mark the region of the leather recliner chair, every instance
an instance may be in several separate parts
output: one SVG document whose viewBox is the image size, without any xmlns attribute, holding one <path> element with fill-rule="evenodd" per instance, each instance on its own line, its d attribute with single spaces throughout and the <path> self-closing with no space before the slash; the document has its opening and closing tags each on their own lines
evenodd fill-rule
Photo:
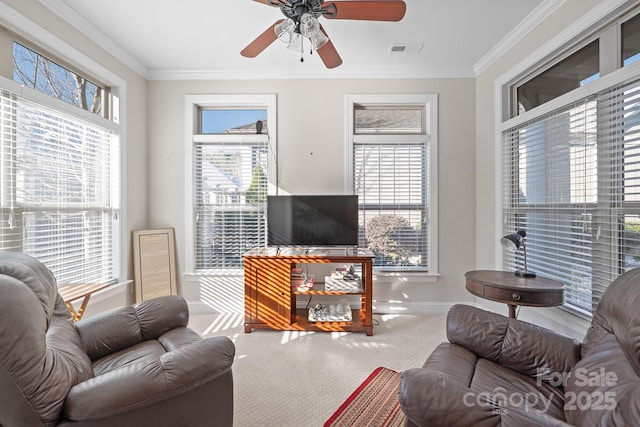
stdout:
<svg viewBox="0 0 640 427">
<path fill-rule="evenodd" d="M 402 374 L 399 395 L 407 426 L 640 426 L 640 269 L 634 269 L 618 277 L 603 294 L 583 344 L 535 325 L 464 305 L 453 306 L 447 317 L 447 342 L 437 347 L 422 367 L 407 370 Z"/>
<path fill-rule="evenodd" d="M 189 314 L 185 300 L 178 296 L 169 296 L 141 302 L 131 307 L 120 308 L 83 319 L 75 323 L 57 291 L 55 278 L 45 266 L 35 259 L 20 253 L 1 253 L 0 258 L 0 425 L 5 427 L 22 426 L 208 426 L 233 426 L 233 382 L 231 369 L 235 354 L 234 344 L 226 337 L 202 338 L 187 326 Z"/>
</svg>

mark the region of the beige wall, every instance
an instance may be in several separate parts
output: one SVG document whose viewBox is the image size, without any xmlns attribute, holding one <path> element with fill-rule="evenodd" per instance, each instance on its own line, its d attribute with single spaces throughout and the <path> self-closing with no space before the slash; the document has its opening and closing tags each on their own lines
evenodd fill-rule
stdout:
<svg viewBox="0 0 640 427">
<path fill-rule="evenodd" d="M 178 270 L 184 273 L 184 227 L 185 221 L 184 190 L 190 179 L 185 174 L 185 94 L 236 94 L 273 93 L 277 95 L 279 184 L 283 191 L 294 194 L 341 193 L 345 191 L 345 135 L 346 123 L 345 98 L 347 94 L 417 93 L 438 94 L 439 106 L 439 233 L 440 237 L 439 262 L 440 279 L 434 284 L 415 277 L 387 279 L 379 278 L 374 288 L 374 299 L 381 301 L 402 301 L 404 305 L 447 306 L 452 302 L 472 300 L 464 287 L 464 273 L 474 266 L 475 202 L 475 149 L 474 145 L 475 87 L 474 79 L 445 79 L 389 80 L 363 79 L 335 80 L 299 80 L 206 81 L 152 81 L 148 83 L 149 181 L 149 227 L 175 227 L 178 246 Z M 183 292 L 192 299 L 204 299 L 202 285 L 197 289 L 190 288 L 191 282 L 181 280 Z"/>
</svg>

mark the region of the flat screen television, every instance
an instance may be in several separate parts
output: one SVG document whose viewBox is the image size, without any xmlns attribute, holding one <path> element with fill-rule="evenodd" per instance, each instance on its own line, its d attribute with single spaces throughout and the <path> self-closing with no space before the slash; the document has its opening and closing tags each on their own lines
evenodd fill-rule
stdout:
<svg viewBox="0 0 640 427">
<path fill-rule="evenodd" d="M 358 246 L 358 195 L 311 195 L 307 196 L 287 195 L 267 197 L 267 244 L 271 246 Z"/>
</svg>

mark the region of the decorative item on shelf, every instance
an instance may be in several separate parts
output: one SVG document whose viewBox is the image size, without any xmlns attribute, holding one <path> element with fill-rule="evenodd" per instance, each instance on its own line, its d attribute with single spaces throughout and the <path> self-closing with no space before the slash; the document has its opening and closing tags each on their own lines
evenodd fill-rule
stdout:
<svg viewBox="0 0 640 427">
<path fill-rule="evenodd" d="M 349 302 L 345 300 L 337 304 L 330 304 L 328 305 L 318 304 L 308 310 L 308 320 L 311 322 L 352 322 L 352 311 L 350 307 Z"/>
<path fill-rule="evenodd" d="M 325 276 L 325 291 L 346 292 L 362 292 L 362 287 L 360 277 L 355 272 L 353 265 L 348 268 L 346 267 L 338 267 L 333 271 L 331 272 L 330 276 Z"/>
<path fill-rule="evenodd" d="M 290 283 L 291 289 L 297 292 L 307 292 L 314 288 L 315 279 L 314 275 L 308 275 L 303 272 L 302 268 L 292 267 L 290 277 Z"/>
<path fill-rule="evenodd" d="M 521 246 L 523 249 L 523 255 L 524 271 L 518 270 L 515 271 L 515 275 L 520 277 L 531 278 L 536 277 L 536 273 L 530 272 L 528 271 L 527 260 L 527 255 L 525 242 L 524 238 L 526 237 L 526 230 L 520 229 L 515 233 L 503 236 L 500 241 L 505 248 L 518 250 Z"/>
</svg>

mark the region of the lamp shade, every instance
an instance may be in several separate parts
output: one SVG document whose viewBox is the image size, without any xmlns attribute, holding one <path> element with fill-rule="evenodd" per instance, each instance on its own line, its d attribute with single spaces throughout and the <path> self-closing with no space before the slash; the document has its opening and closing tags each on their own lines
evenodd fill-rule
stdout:
<svg viewBox="0 0 640 427">
<path fill-rule="evenodd" d="M 514 273 L 518 276 L 531 278 L 536 277 L 536 274 L 528 271 L 527 260 L 527 254 L 524 239 L 526 236 L 526 231 L 521 229 L 514 233 L 503 236 L 500 240 L 501 243 L 505 248 L 517 251 L 522 247 L 523 249 L 524 273 L 518 270 Z"/>
<path fill-rule="evenodd" d="M 301 16 L 300 21 L 300 33 L 306 37 L 310 37 L 320 30 L 320 26 L 318 20 L 308 13 L 306 13 Z"/>
<path fill-rule="evenodd" d="M 516 233 L 514 233 L 505 236 L 501 238 L 500 242 L 506 249 L 517 250 L 520 248 L 521 244 L 521 240 L 520 236 Z"/>
<path fill-rule="evenodd" d="M 506 235 L 502 237 L 500 241 L 503 246 L 510 249 L 517 250 L 524 245 L 524 237 L 526 237 L 526 231 L 521 229 L 515 233 Z"/>
<path fill-rule="evenodd" d="M 324 46 L 329 40 L 329 39 L 322 31 L 318 30 L 317 32 L 310 36 L 309 37 L 311 42 L 313 50 L 317 50 Z"/>
<path fill-rule="evenodd" d="M 291 42 L 293 34 L 295 29 L 296 23 L 291 18 L 287 18 L 282 22 L 274 27 L 274 30 L 278 39 L 283 42 L 287 43 Z"/>
<path fill-rule="evenodd" d="M 291 41 L 289 43 L 287 48 L 293 50 L 300 52 L 302 51 L 303 47 L 303 37 L 300 33 L 296 32 L 293 32 Z"/>
<path fill-rule="evenodd" d="M 329 39 L 322 31 L 319 23 L 317 18 L 308 13 L 306 13 L 301 16 L 299 29 L 301 34 L 306 37 L 309 38 L 313 49 L 317 50 L 323 46 L 327 43 Z"/>
</svg>

